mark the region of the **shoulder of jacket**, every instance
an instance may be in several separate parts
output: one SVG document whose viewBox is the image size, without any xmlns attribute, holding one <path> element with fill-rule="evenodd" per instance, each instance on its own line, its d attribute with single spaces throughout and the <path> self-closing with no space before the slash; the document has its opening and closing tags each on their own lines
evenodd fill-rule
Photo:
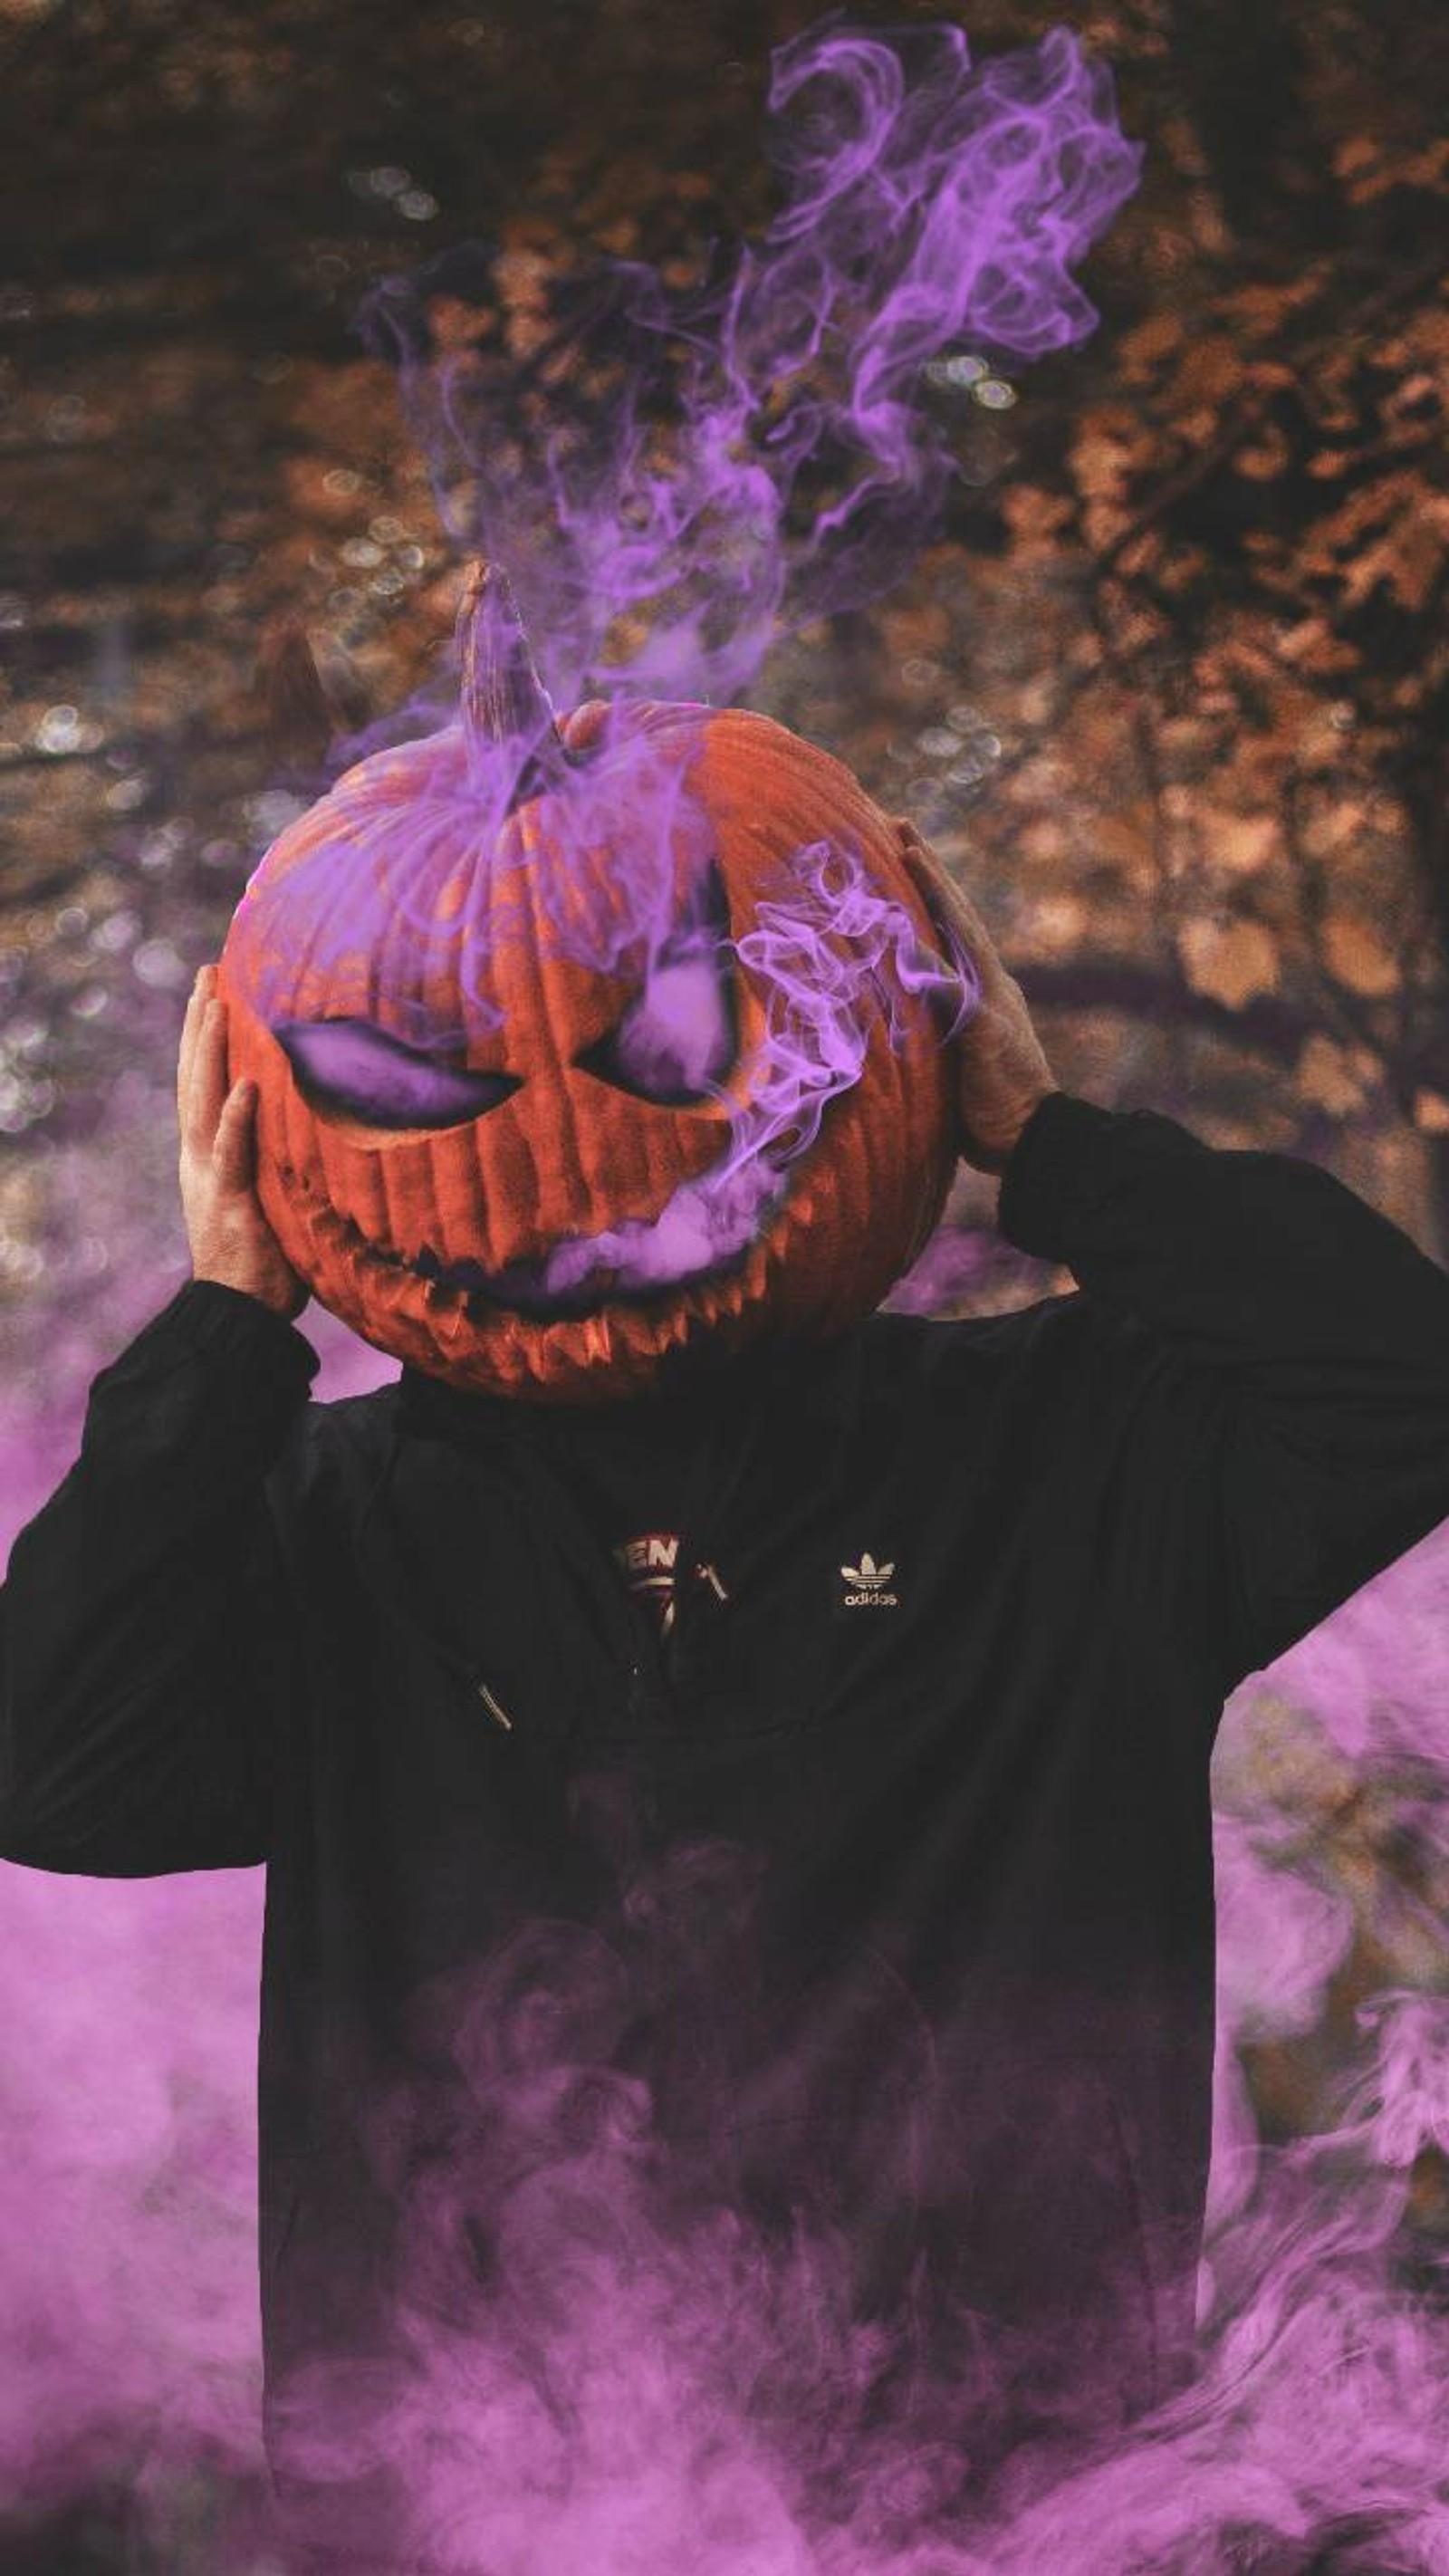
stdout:
<svg viewBox="0 0 1449 2576">
<path fill-rule="evenodd" d="M 869 1319 L 863 1339 L 870 1377 L 877 1383 L 918 1380 L 928 1385 L 941 1385 L 959 1373 L 994 1369 L 1026 1359 L 1034 1352 L 1091 1331 L 1101 1315 L 1089 1312 L 1094 1303 L 1078 1289 L 1060 1292 L 1015 1308 L 990 1313 L 948 1317 L 879 1310 Z"/>
<path fill-rule="evenodd" d="M 1104 1305 L 1082 1288 L 1071 1288 L 1001 1312 L 961 1317 L 879 1314 L 871 1319 L 862 1378 L 862 1401 L 871 1418 L 915 1426 L 928 1447 L 933 1426 L 952 1439 L 975 1408 L 1017 1423 L 1064 1420 L 1085 1400 L 1114 1387 L 1128 1392 L 1154 1364 L 1155 1341 L 1132 1312 Z"/>
<path fill-rule="evenodd" d="M 393 1440 L 397 1403 L 397 1383 L 392 1383 L 360 1394 L 328 1399 L 313 1398 L 299 1410 L 270 1478 L 275 1488 L 296 1497 L 329 1482 L 346 1482 L 350 1475 L 366 1474 L 385 1458 Z"/>
</svg>

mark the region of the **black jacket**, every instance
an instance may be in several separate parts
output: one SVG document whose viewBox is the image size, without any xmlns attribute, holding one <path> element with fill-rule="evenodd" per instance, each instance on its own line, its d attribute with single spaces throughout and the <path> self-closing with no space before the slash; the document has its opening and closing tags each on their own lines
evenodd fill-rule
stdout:
<svg viewBox="0 0 1449 2576">
<path fill-rule="evenodd" d="M 1080 1288 L 1005 1315 L 946 1322 L 880 1314 L 838 1340 L 740 1355 L 681 1393 L 584 1412 L 464 1395 L 413 1371 L 365 1397 L 309 1403 L 316 1358 L 303 1334 L 239 1292 L 189 1282 L 93 1385 L 79 1461 L 16 1540 L 4 1592 L 3 1854 L 32 1867 L 110 1876 L 268 1863 L 259 2074 L 266 2437 L 299 2566 L 426 2566 L 429 2497 L 404 2436 L 443 2351 L 472 2336 L 540 2385 L 567 2368 L 547 2264 L 581 2297 L 622 2246 L 685 2249 L 708 2298 L 725 2206 L 778 2261 L 811 2230 L 838 2310 L 881 2329 L 856 2436 L 954 2442 L 968 2488 L 1037 2427 L 1111 2426 L 1173 2389 L 1187 2370 L 1210 2132 L 1215 1959 L 1208 1766 L 1224 1697 L 1449 1514 L 1449 1278 L 1394 1225 L 1305 1158 L 1208 1147 L 1173 1119 L 1052 1094 L 1008 1162 L 998 1222 L 1013 1244 L 1068 1267 Z M 626 1592 L 608 1542 L 653 1524 L 682 1526 L 677 1618 L 666 1640 Z M 343 2389 L 357 2456 L 335 2457 Z"/>
</svg>

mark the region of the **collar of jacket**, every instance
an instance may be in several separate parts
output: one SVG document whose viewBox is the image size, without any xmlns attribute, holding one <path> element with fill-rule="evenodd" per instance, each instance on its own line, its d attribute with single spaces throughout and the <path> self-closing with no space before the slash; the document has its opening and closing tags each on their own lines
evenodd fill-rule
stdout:
<svg viewBox="0 0 1449 2576">
<path fill-rule="evenodd" d="M 681 1513 L 679 1605 L 668 1644 L 661 1644 L 648 1611 L 630 1596 L 604 1540 L 578 1502 L 568 1460 L 577 1408 L 462 1390 L 405 1364 L 396 1386 L 389 1458 L 369 1512 L 377 1571 L 394 1608 L 478 1689 L 489 1682 L 491 1607 L 510 1598 L 510 1567 L 478 1563 L 476 1504 L 479 1482 L 498 1487 L 510 1508 L 494 1516 L 497 1543 L 517 1553 L 516 1598 L 529 1600 L 544 1586 L 549 1614 L 533 1631 L 537 1670 L 528 1710 L 530 1729 L 565 1737 L 586 1726 L 597 1703 L 599 1666 L 616 1681 L 630 1722 L 667 1728 L 673 1695 L 686 1689 L 743 1583 L 778 1534 L 783 1496 L 828 1478 L 834 1447 L 855 1416 L 861 1355 L 860 1327 L 828 1339 L 771 1341 L 683 1368 L 648 1394 L 588 1407 L 590 1434 L 614 1421 L 637 1436 L 656 1418 L 671 1450 L 685 1438 L 692 1452 Z M 688 1577 L 700 1561 L 715 1566 L 724 1590 Z"/>
</svg>

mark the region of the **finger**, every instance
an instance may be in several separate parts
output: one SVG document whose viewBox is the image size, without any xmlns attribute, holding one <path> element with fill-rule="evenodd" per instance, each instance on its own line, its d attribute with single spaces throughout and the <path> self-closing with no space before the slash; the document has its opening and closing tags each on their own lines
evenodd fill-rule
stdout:
<svg viewBox="0 0 1449 2576">
<path fill-rule="evenodd" d="M 925 909 L 947 958 L 951 950 L 950 932 L 952 917 L 948 887 L 943 886 L 938 870 L 911 847 L 903 846 L 902 856 L 912 884 Z"/>
<path fill-rule="evenodd" d="M 187 1125 L 187 1106 L 193 1075 L 197 1047 L 205 1006 L 215 986 L 216 967 L 209 964 L 200 968 L 194 981 L 183 1022 L 177 1068 L 177 1101 L 178 1125 L 184 1138 Z"/>
<path fill-rule="evenodd" d="M 983 916 L 961 886 L 929 851 L 920 856 L 907 849 L 902 854 L 941 934 L 948 943 L 964 950 L 971 958 L 984 982 L 994 984 L 1005 977 L 1005 968 Z"/>
<path fill-rule="evenodd" d="M 944 989 L 936 999 L 942 1013 L 949 1009 L 952 995 L 957 1007 L 947 1025 L 948 1037 L 958 1036 L 967 1017 L 974 1017 L 987 1005 L 989 995 L 998 989 L 1000 963 L 984 929 L 978 934 L 960 908 L 950 901 L 951 885 L 941 886 L 939 862 L 932 856 L 920 866 L 911 867 L 909 851 L 905 855 L 911 877 L 932 922 L 938 945 L 931 957 Z"/>
<path fill-rule="evenodd" d="M 957 1016 L 948 1024 L 947 1035 L 956 1035 L 965 1006 L 979 998 L 982 980 L 975 968 L 969 944 L 951 928 L 934 897 L 934 888 L 929 876 L 911 869 L 911 880 L 935 935 L 934 944 L 921 941 L 921 955 L 935 975 L 940 989 L 930 996 L 932 1007 L 939 1015 L 947 1012 L 953 993 L 957 1001 Z"/>
<path fill-rule="evenodd" d="M 917 834 L 910 840 L 902 840 L 902 855 L 913 880 L 929 900 L 933 915 L 955 920 L 978 931 L 985 928 L 956 879 L 934 851 Z"/>
<path fill-rule="evenodd" d="M 182 1026 L 177 1074 L 178 1100 L 182 1100 L 189 1085 L 191 1063 L 194 1057 L 196 1037 L 208 992 L 206 966 L 197 970 L 188 1000 Z"/>
<path fill-rule="evenodd" d="M 189 1102 L 190 1138 L 195 1149 L 204 1154 L 211 1149 L 228 1088 L 225 1015 L 224 1006 L 214 998 L 204 1005 L 192 1068 Z"/>
<path fill-rule="evenodd" d="M 253 1175 L 253 1119 L 256 1091 L 245 1082 L 240 1080 L 227 1094 L 218 1117 L 212 1151 L 213 1172 L 224 1190 L 240 1192 L 250 1188 Z"/>
<path fill-rule="evenodd" d="M 186 1127 L 186 1108 L 190 1077 L 190 1066 L 194 1049 L 195 1029 L 199 1008 L 198 984 L 194 984 L 186 1006 L 179 1045 L 175 1086 L 178 1127 L 184 1139 Z"/>
</svg>

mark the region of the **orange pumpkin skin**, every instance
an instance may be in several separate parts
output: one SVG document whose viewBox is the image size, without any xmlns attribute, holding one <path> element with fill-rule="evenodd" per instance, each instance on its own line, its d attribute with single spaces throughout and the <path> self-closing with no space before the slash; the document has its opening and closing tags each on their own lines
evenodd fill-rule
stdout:
<svg viewBox="0 0 1449 2576">
<path fill-rule="evenodd" d="M 509 1072 L 519 1086 L 481 1116 L 440 1127 L 377 1126 L 306 1095 L 272 1026 L 356 1013 L 399 1039 L 410 1035 L 409 1003 L 466 1025 L 470 1010 L 445 946 L 448 915 L 478 901 L 490 860 L 470 831 L 459 727 L 361 761 L 271 845 L 233 918 L 219 963 L 232 1077 L 257 1083 L 257 1192 L 284 1251 L 319 1300 L 373 1346 L 461 1388 L 543 1402 L 587 1403 L 645 1391 L 689 1344 L 734 1349 L 765 1337 L 829 1337 L 875 1309 L 941 1218 L 956 1161 L 951 1053 L 927 997 L 892 990 L 897 1030 L 875 1009 L 858 1077 L 826 1104 L 817 1135 L 784 1169 L 781 1195 L 741 1254 L 644 1294 L 606 1295 L 593 1312 L 542 1314 L 492 1304 L 404 1268 L 424 1244 L 445 1264 L 472 1260 L 489 1276 L 627 1220 L 654 1220 L 678 1188 L 714 1166 L 731 1139 L 730 1105 L 668 1106 L 616 1088 L 577 1062 L 629 1000 L 630 980 L 549 952 L 527 907 L 531 856 L 548 849 L 552 801 L 548 788 L 507 814 L 494 849 L 508 865 L 509 909 L 486 953 L 486 1001 L 462 1057 L 471 1071 Z M 658 703 L 634 706 L 632 717 L 683 775 L 712 839 L 734 941 L 748 933 L 792 853 L 828 838 L 857 852 L 870 887 L 902 908 L 927 950 L 939 940 L 902 861 L 898 830 L 840 760 L 756 711 Z M 387 843 L 390 820 L 412 829 L 421 800 L 437 814 L 424 893 L 415 881 L 364 949 L 319 958 L 281 939 L 288 873 L 323 862 L 340 888 Z M 732 1103 L 748 1099 L 752 1059 L 768 1030 L 766 997 L 744 960 L 733 963 L 738 1054 L 723 1087 Z M 421 945 L 409 915 L 425 899 L 431 933 Z"/>
</svg>

